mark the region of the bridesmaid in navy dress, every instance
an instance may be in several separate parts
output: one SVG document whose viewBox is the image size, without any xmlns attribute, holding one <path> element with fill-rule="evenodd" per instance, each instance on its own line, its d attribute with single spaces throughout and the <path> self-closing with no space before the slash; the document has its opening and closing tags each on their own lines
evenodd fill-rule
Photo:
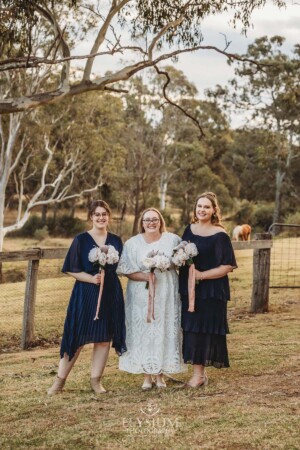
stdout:
<svg viewBox="0 0 300 450">
<path fill-rule="evenodd" d="M 100 280 L 99 265 L 95 265 L 88 260 L 89 251 L 96 246 L 113 245 L 121 256 L 122 248 L 122 241 L 118 236 L 107 231 L 108 224 L 111 214 L 108 204 L 101 200 L 91 202 L 89 216 L 92 222 L 92 229 L 76 236 L 67 254 L 62 271 L 74 277 L 76 281 L 71 296 L 66 317 L 60 352 L 61 359 L 59 364 L 58 375 L 48 392 L 49 396 L 55 394 L 62 390 L 67 377 L 80 353 L 82 348 L 85 344 L 94 343 L 93 350 L 91 374 L 91 386 L 95 393 L 106 393 L 100 381 L 107 361 L 111 341 L 116 352 L 120 355 L 126 351 L 125 336 L 125 324 L 124 301 L 122 288 L 116 272 L 117 264 L 106 264 L 105 269 L 105 278 L 99 315 L 99 319 L 94 320 L 97 307 Z"/>
<path fill-rule="evenodd" d="M 188 289 L 189 267 L 184 266 L 180 269 L 179 282 L 182 304 L 183 352 L 184 363 L 193 364 L 193 376 L 184 386 L 194 388 L 207 384 L 208 380 L 205 370 L 205 366 L 213 366 L 217 368 L 229 367 L 229 363 L 226 338 L 228 332 L 227 313 L 227 302 L 230 298 L 229 280 L 227 274 L 237 267 L 231 242 L 221 223 L 221 215 L 216 196 L 213 192 L 206 192 L 198 197 L 194 206 L 194 217 L 191 225 L 187 226 L 182 237 L 184 241 L 195 243 L 199 254 L 193 258 L 195 265 L 195 312 L 189 312 L 189 300 Z"/>
</svg>

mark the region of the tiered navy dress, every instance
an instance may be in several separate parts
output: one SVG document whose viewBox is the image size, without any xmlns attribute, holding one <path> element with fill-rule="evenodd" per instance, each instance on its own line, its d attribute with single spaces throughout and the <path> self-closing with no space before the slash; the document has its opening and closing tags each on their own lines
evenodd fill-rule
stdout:
<svg viewBox="0 0 300 450">
<path fill-rule="evenodd" d="M 66 353 L 71 361 L 79 347 L 89 343 L 111 342 L 119 356 L 126 351 L 125 337 L 126 338 L 125 324 L 124 301 L 122 288 L 118 277 L 116 273 L 117 264 L 106 265 L 105 272 L 105 279 L 99 315 L 99 319 L 94 321 L 97 305 L 99 290 L 99 285 L 76 280 L 71 296 L 66 317 L 60 352 L 62 358 Z M 62 270 L 63 273 L 70 272 L 76 273 L 84 272 L 94 275 L 99 272 L 99 266 L 95 265 L 89 261 L 88 256 L 91 249 L 97 245 L 93 238 L 88 232 L 84 232 L 75 237 L 66 257 Z M 123 248 L 121 239 L 116 234 L 108 233 L 105 244 L 114 246 L 120 256 Z"/>
<path fill-rule="evenodd" d="M 227 275 L 221 278 L 199 281 L 195 288 L 195 312 L 188 312 L 188 267 L 185 266 L 180 269 L 179 280 L 179 288 L 182 300 L 183 357 L 185 363 L 195 364 L 220 368 L 229 366 L 226 336 L 229 332 L 227 320 L 227 302 L 230 298 L 229 280 Z M 196 244 L 199 253 L 194 259 L 196 269 L 200 271 L 204 271 L 215 268 L 221 265 L 229 265 L 237 267 L 233 249 L 229 236 L 225 232 L 221 231 L 211 236 L 201 236 L 193 234 L 190 225 L 185 229 L 182 239 Z"/>
</svg>

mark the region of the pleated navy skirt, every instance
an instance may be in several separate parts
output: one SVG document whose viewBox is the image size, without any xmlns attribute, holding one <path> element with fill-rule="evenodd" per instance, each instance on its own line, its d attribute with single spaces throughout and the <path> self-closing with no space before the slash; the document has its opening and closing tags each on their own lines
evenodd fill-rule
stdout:
<svg viewBox="0 0 300 450">
<path fill-rule="evenodd" d="M 207 366 L 213 366 L 217 368 L 222 368 L 229 367 L 229 362 L 226 336 L 229 332 L 227 320 L 227 302 L 222 300 L 214 299 L 196 299 L 196 311 L 192 313 L 188 311 L 188 296 L 182 296 L 182 317 L 183 339 L 183 357 L 185 363 Z"/>
</svg>

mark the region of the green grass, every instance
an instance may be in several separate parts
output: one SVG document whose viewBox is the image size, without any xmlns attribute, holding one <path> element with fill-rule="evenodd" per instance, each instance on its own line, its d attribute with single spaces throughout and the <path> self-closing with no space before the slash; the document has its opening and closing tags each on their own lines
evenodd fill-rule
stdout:
<svg viewBox="0 0 300 450">
<path fill-rule="evenodd" d="M 38 285 L 36 312 L 36 347 L 26 351 L 19 351 L 25 282 L 1 285 L 3 298 L 0 304 L 1 327 L 0 384 L 1 417 L 0 426 L 0 449 L 32 449 L 79 450 L 102 449 L 200 449 L 264 449 L 276 449 L 291 450 L 300 449 L 299 431 L 300 395 L 299 382 L 300 369 L 299 340 L 300 313 L 299 290 L 270 290 L 270 310 L 268 314 L 253 315 L 248 312 L 250 304 L 252 271 L 252 251 L 239 251 L 237 255 L 239 268 L 231 276 L 232 299 L 229 305 L 230 334 L 228 340 L 231 368 L 219 370 L 208 368 L 209 384 L 205 389 L 194 391 L 179 390 L 176 382 L 168 380 L 168 389 L 161 391 L 141 392 L 142 377 L 118 371 L 118 357 L 111 351 L 103 383 L 110 392 L 99 397 L 90 392 L 89 377 L 91 346 L 85 347 L 68 380 L 63 394 L 48 398 L 46 391 L 52 383 L 58 367 L 59 340 L 73 282 L 70 278 L 57 274 L 61 262 L 42 263 L 40 279 Z M 188 379 L 189 373 L 177 377 L 183 380 Z M 153 417 L 148 414 L 154 409 L 156 413 Z M 46 274 L 52 278 L 42 276 L 45 269 Z"/>
</svg>

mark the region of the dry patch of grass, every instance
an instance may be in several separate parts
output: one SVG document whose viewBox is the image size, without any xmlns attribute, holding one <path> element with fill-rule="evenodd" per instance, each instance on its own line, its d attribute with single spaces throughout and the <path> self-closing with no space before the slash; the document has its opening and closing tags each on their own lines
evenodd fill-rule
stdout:
<svg viewBox="0 0 300 450">
<path fill-rule="evenodd" d="M 205 389 L 193 392 L 178 389 L 178 384 L 170 380 L 166 391 L 141 392 L 140 387 L 143 378 L 118 371 L 117 357 L 111 352 L 104 382 L 110 393 L 98 397 L 92 394 L 89 388 L 89 373 L 91 346 L 86 347 L 70 376 L 63 394 L 49 398 L 45 393 L 56 373 L 58 360 L 58 348 L 40 348 L 25 352 L 11 353 L 1 356 L 0 373 L 2 416 L 0 427 L 2 437 L 1 448 L 6 449 L 48 448 L 59 449 L 93 449 L 104 448 L 121 449 L 125 448 L 136 449 L 197 449 L 299 449 L 299 377 L 300 373 L 297 335 L 300 323 L 299 314 L 300 308 L 291 295 L 286 295 L 283 312 L 275 310 L 268 314 L 247 316 L 231 323 L 231 334 L 228 339 L 231 358 L 231 368 L 227 370 L 208 369 L 209 384 Z M 177 378 L 187 379 L 188 373 Z"/>
</svg>

